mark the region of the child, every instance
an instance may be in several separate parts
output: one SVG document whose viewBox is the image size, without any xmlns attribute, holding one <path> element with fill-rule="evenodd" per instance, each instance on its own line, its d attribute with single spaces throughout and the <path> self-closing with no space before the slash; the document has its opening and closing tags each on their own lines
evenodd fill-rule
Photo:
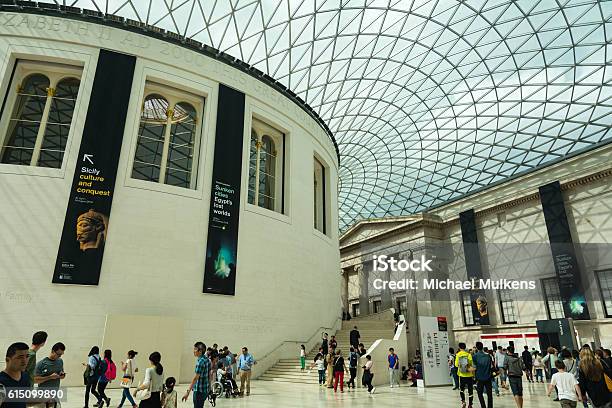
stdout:
<svg viewBox="0 0 612 408">
<path fill-rule="evenodd" d="M 556 386 L 558 398 L 562 408 L 575 408 L 577 404 L 577 401 L 582 401 L 581 391 L 577 381 L 574 375 L 565 371 L 566 367 L 562 360 L 555 360 L 555 366 L 558 372 L 552 375 L 551 382 L 549 385 L 547 395 L 549 398 L 552 391 Z"/>
<path fill-rule="evenodd" d="M 300 359 L 301 371 L 303 372 L 305 369 L 305 363 L 306 359 L 305 346 L 302 344 L 300 347 Z"/>
<path fill-rule="evenodd" d="M 174 389 L 176 382 L 175 377 L 170 377 L 166 379 L 161 401 L 162 408 L 177 408 L 177 393 Z"/>
<path fill-rule="evenodd" d="M 227 372 L 228 371 L 224 370 L 224 367 L 222 362 L 219 362 L 217 366 L 216 377 L 217 381 L 221 383 L 222 385 L 224 382 L 224 376 L 226 376 Z"/>
<path fill-rule="evenodd" d="M 536 351 L 534 355 L 534 358 L 533 363 L 536 373 L 536 382 L 543 382 L 543 367 L 542 358 L 540 354 Z"/>
<path fill-rule="evenodd" d="M 320 351 L 315 357 L 314 362 L 311 366 L 311 368 L 316 365 L 318 373 L 318 380 L 319 386 L 323 386 L 325 383 L 326 378 L 325 377 L 326 368 L 325 365 L 325 361 L 324 356 L 321 348 Z"/>
</svg>

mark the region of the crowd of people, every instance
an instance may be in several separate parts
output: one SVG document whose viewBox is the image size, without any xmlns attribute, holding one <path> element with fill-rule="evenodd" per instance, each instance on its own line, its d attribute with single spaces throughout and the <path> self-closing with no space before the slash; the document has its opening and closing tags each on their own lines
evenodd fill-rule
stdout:
<svg viewBox="0 0 612 408">
<path fill-rule="evenodd" d="M 90 394 L 97 400 L 92 406 L 97 408 L 110 407 L 111 399 L 105 392 L 109 383 L 118 379 L 123 394 L 117 408 L 122 408 L 126 399 L 133 408 L 177 408 L 178 397 L 175 389 L 176 379 L 165 374 L 161 353 L 154 351 L 149 355 L 143 381 L 139 385 L 134 384 L 135 375 L 139 370 L 136 360 L 137 352 L 130 349 L 126 354 L 126 358 L 117 365 L 113 359 L 112 350 L 106 349 L 101 354 L 98 346 L 93 346 L 88 354 L 86 361 L 82 363 L 84 367 L 83 380 L 85 386 L 84 407 L 89 408 Z M 226 396 L 244 397 L 250 395 L 251 371 L 257 362 L 244 346 L 239 355 L 232 353 L 227 346 L 220 349 L 216 343 L 209 347 L 199 341 L 194 344 L 193 353 L 196 360 L 193 378 L 181 400 L 186 402 L 191 393 L 194 408 L 202 408 L 207 399 L 214 399 L 212 385 L 217 381 L 226 391 Z M 37 362 L 37 352 L 45 346 L 48 336 L 46 332 L 41 331 L 34 334 L 31 345 L 21 342 L 11 343 L 6 352 L 6 367 L 0 374 L 0 386 L 5 389 L 10 388 L 30 389 L 34 387 L 59 390 L 61 382 L 66 376 L 64 370 L 62 357 L 66 350 L 66 346 L 60 342 L 53 344 L 49 356 Z M 6 395 L 0 394 L 0 408 L 26 408 L 26 402 L 9 399 Z M 59 399 L 54 398 L 43 401 L 45 408 L 57 408 Z M 236 378 L 240 379 L 240 387 L 237 386 Z"/>
<path fill-rule="evenodd" d="M 500 346 L 495 350 L 489 349 L 479 342 L 472 348 L 468 350 L 465 343 L 458 343 L 459 350 L 449 349 L 448 361 L 450 372 L 454 385 L 453 390 L 459 390 L 462 407 L 473 408 L 473 393 L 475 387 L 481 408 L 493 408 L 493 392 L 499 397 L 504 390 L 510 389 L 518 408 L 523 408 L 523 378 L 532 383 L 548 383 L 545 393 L 560 402 L 561 408 L 575 408 L 580 401 L 587 408 L 589 401 L 593 408 L 612 408 L 612 359 L 609 349 L 600 349 L 593 351 L 589 345 L 585 345 L 579 350 L 569 350 L 565 348 L 559 351 L 551 346 L 543 353 L 525 345 L 521 355 L 511 346 L 504 348 Z"/>
</svg>

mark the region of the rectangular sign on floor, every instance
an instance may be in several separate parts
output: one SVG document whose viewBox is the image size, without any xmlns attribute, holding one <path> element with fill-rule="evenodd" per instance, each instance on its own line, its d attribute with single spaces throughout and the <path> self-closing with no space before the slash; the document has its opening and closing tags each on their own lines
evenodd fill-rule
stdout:
<svg viewBox="0 0 612 408">
<path fill-rule="evenodd" d="M 559 290 L 564 311 L 565 317 L 577 320 L 589 320 L 590 316 L 586 300 L 585 293 L 581 278 L 581 272 L 576 255 L 562 194 L 560 183 L 556 181 L 539 188 L 540 197 L 550 243 L 554 267 L 558 278 Z"/>
<path fill-rule="evenodd" d="M 421 340 L 423 375 L 425 386 L 449 385 L 450 381 L 448 361 L 448 355 L 449 343 L 446 317 L 441 316 L 435 317 L 419 316 L 419 328 Z"/>
<path fill-rule="evenodd" d="M 209 215 L 208 234 L 203 292 L 227 295 L 234 295 L 235 291 L 240 200 L 242 161 L 244 134 L 245 95 L 241 92 L 220 84 L 219 89 L 212 183 Z"/>
<path fill-rule="evenodd" d="M 52 282 L 62 284 L 98 285 L 102 261 L 109 223 L 118 163 L 120 155 L 136 57 L 104 50 L 100 50 L 77 162 L 72 184 Z"/>
</svg>

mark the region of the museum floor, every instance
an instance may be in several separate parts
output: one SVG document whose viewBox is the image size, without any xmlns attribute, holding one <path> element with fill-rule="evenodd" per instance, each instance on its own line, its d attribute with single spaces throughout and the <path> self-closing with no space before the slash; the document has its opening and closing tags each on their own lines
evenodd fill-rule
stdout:
<svg viewBox="0 0 612 408">
<path fill-rule="evenodd" d="M 366 391 L 360 388 L 355 391 L 334 394 L 333 390 L 323 389 L 317 386 L 263 381 L 253 381 L 251 395 L 245 398 L 227 399 L 223 398 L 217 401 L 217 407 L 252 407 L 256 408 L 271 407 L 388 407 L 409 406 L 417 406 L 421 408 L 460 408 L 459 395 L 457 391 L 452 391 L 450 387 L 421 389 L 408 387 L 403 385 L 399 388 L 378 387 L 374 395 L 368 395 Z M 525 384 L 525 407 L 559 407 L 559 403 L 554 402 L 545 396 L 545 388 L 543 384 Z M 83 408 L 83 388 L 79 387 L 68 388 L 68 402 L 62 404 L 62 408 Z M 494 407 L 505 408 L 516 408 L 512 395 L 508 393 L 500 397 L 494 397 Z M 110 408 L 115 408 L 120 400 L 120 390 L 116 389 L 107 390 L 107 395 L 112 399 Z M 177 388 L 180 397 L 184 392 L 187 385 L 182 385 Z M 179 401 L 179 408 L 193 407 L 191 403 L 183 403 Z M 474 407 L 480 407 L 475 394 Z M 206 403 L 205 408 L 209 408 L 210 404 Z M 123 407 L 128 407 L 130 403 L 126 403 Z"/>
</svg>

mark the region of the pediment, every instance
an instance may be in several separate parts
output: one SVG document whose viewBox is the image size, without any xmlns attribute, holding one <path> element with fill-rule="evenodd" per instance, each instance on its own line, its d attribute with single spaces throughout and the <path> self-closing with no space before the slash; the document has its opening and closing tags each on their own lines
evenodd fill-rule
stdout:
<svg viewBox="0 0 612 408">
<path fill-rule="evenodd" d="M 421 217 L 416 216 L 408 216 L 404 217 L 392 217 L 380 219 L 369 219 L 359 221 L 346 231 L 340 238 L 340 247 L 356 243 L 367 239 L 376 235 L 383 234 L 387 231 L 394 229 L 409 222 L 413 222 Z"/>
</svg>

